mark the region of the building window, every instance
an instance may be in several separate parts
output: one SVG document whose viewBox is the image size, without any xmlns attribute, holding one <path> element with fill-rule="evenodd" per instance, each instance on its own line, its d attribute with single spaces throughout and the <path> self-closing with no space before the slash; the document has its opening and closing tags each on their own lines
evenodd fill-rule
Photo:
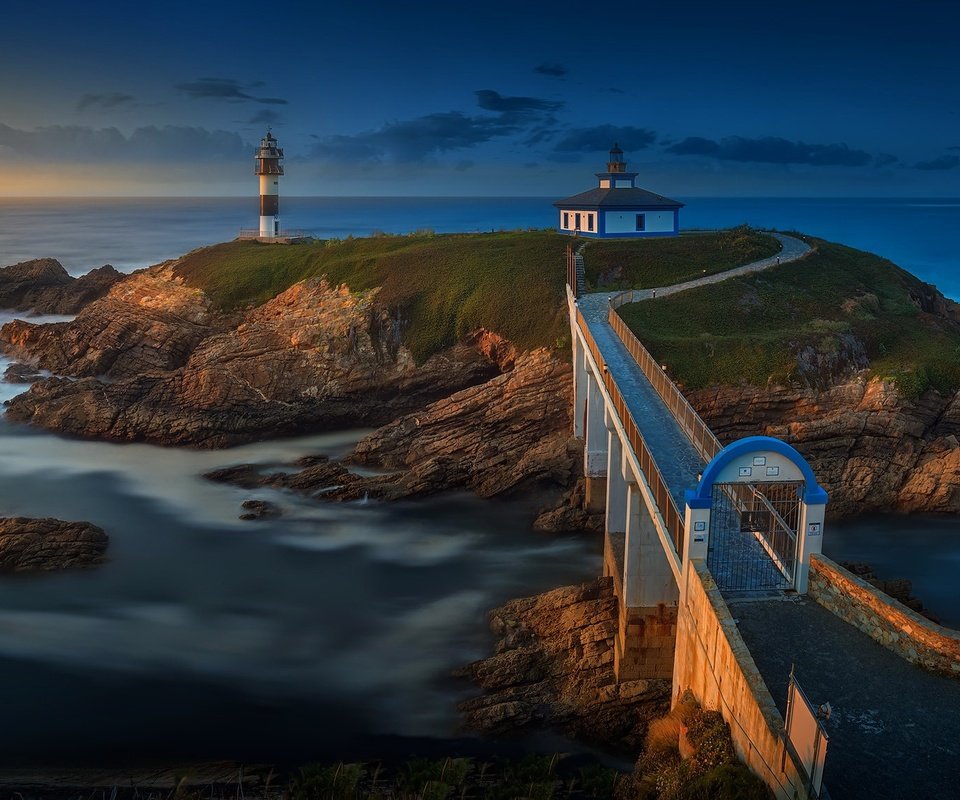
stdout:
<svg viewBox="0 0 960 800">
<path fill-rule="evenodd" d="M 594 231 L 594 216 L 591 214 L 587 216 L 587 231 Z"/>
<path fill-rule="evenodd" d="M 576 212 L 574 216 L 575 220 L 575 228 L 577 231 L 581 230 L 581 214 Z"/>
<path fill-rule="evenodd" d="M 645 231 L 645 214 L 636 214 L 636 231 Z"/>
<path fill-rule="evenodd" d="M 562 227 L 565 229 L 569 229 L 569 213 L 564 211 L 563 216 L 563 220 Z"/>
</svg>

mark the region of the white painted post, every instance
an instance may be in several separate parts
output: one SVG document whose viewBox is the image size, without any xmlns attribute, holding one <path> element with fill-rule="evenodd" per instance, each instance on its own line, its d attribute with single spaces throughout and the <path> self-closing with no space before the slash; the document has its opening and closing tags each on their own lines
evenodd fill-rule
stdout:
<svg viewBox="0 0 960 800">
<path fill-rule="evenodd" d="M 795 581 L 795 589 L 798 594 L 806 594 L 809 580 L 810 555 L 822 553 L 822 548 L 825 508 L 825 504 L 808 504 L 804 501 L 801 506 L 800 522 L 798 534 L 798 548 Z"/>
<path fill-rule="evenodd" d="M 688 504 L 685 510 L 685 533 L 681 560 L 684 567 L 689 560 L 706 560 L 708 551 L 709 539 L 709 530 L 711 511 L 710 507 L 702 508 L 693 508 Z"/>
</svg>

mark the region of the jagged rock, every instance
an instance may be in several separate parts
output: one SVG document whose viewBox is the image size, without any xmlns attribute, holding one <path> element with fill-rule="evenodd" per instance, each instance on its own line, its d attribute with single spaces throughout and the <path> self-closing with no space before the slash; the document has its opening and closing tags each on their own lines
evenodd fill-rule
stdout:
<svg viewBox="0 0 960 800">
<path fill-rule="evenodd" d="M 457 674 L 470 678 L 486 691 L 460 705 L 467 727 L 497 736 L 534 725 L 551 728 L 621 752 L 636 753 L 642 743 L 648 722 L 670 709 L 670 681 L 628 681 L 617 684 L 613 671 L 613 642 L 617 627 L 617 602 L 610 578 L 603 578 L 577 586 L 564 587 L 533 597 L 512 601 L 490 613 L 491 630 L 498 639 L 495 655 L 458 670 Z"/>
<path fill-rule="evenodd" d="M 554 507 L 541 511 L 533 523 L 534 530 L 552 533 L 561 533 L 579 531 L 602 533 L 605 521 L 605 513 L 591 513 L 584 510 L 585 500 L 585 482 L 582 476 L 577 479 L 572 489 L 566 493 Z M 577 466 L 582 466 L 582 459 L 577 459 Z"/>
<path fill-rule="evenodd" d="M 300 282 L 264 304 L 232 319 L 214 312 L 205 293 L 185 285 L 171 262 L 135 274 L 115 285 L 107 296 L 84 309 L 73 322 L 46 327 L 16 321 L 0 329 L 0 351 L 25 363 L 77 380 L 43 379 L 8 404 L 10 417 L 81 437 L 218 447 L 298 432 L 361 425 L 379 425 L 455 391 L 490 378 L 499 369 L 467 342 L 438 354 L 418 366 L 400 340 L 397 322 L 377 301 L 377 289 L 356 294 L 318 278 Z"/>
<path fill-rule="evenodd" d="M 282 512 L 279 506 L 268 501 L 258 500 L 247 500 L 240 505 L 246 511 L 238 517 L 240 519 L 246 521 L 256 520 L 281 516 Z"/>
<path fill-rule="evenodd" d="M 484 498 L 536 487 L 570 485 L 576 477 L 577 453 L 568 446 L 571 423 L 570 393 L 572 383 L 571 368 L 543 349 L 515 357 L 514 369 L 483 384 L 466 389 L 382 427 L 358 443 L 350 461 L 397 471 L 392 475 L 366 481 L 364 492 L 377 485 L 382 494 L 394 497 L 421 496 L 452 488 L 468 488 Z"/>
<path fill-rule="evenodd" d="M 47 571 L 96 565 L 104 561 L 109 537 L 102 529 L 87 522 L 67 522 L 51 518 L 38 519 L 24 518 L 0 518 L 0 570 L 17 572 L 38 571 Z"/>
<path fill-rule="evenodd" d="M 89 303 L 105 295 L 113 284 L 122 278 L 122 274 L 109 265 L 91 271 L 79 278 L 71 277 L 58 261 L 51 259 L 38 259 L 20 263 L 0 269 L 0 308 L 4 308 L 48 314 L 74 314 Z"/>
</svg>

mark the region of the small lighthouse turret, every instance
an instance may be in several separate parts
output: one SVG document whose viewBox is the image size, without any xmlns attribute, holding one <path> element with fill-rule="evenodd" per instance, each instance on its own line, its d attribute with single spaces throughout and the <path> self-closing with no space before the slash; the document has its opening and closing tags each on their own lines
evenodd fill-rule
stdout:
<svg viewBox="0 0 960 800">
<path fill-rule="evenodd" d="M 259 176 L 260 208 L 259 236 L 272 238 L 279 235 L 279 177 L 284 174 L 282 160 L 284 156 L 283 151 L 278 145 L 277 140 L 270 131 L 261 140 L 255 156 L 256 161 L 255 174 Z"/>
<path fill-rule="evenodd" d="M 619 147 L 617 142 L 609 152 L 609 160 L 607 164 L 607 171 L 610 173 L 623 173 L 627 170 L 623 152 Z"/>
</svg>

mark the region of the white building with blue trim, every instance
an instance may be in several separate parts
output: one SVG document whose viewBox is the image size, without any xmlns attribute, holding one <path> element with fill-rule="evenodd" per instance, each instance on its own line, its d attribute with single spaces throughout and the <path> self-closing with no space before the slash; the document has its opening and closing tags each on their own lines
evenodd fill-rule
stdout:
<svg viewBox="0 0 960 800">
<path fill-rule="evenodd" d="M 678 235 L 679 229 L 679 210 L 685 204 L 635 186 L 637 173 L 627 172 L 622 150 L 615 143 L 610 152 L 606 172 L 596 173 L 599 183 L 598 187 L 553 203 L 558 210 L 558 231 L 565 234 L 601 238 L 634 238 Z"/>
</svg>

